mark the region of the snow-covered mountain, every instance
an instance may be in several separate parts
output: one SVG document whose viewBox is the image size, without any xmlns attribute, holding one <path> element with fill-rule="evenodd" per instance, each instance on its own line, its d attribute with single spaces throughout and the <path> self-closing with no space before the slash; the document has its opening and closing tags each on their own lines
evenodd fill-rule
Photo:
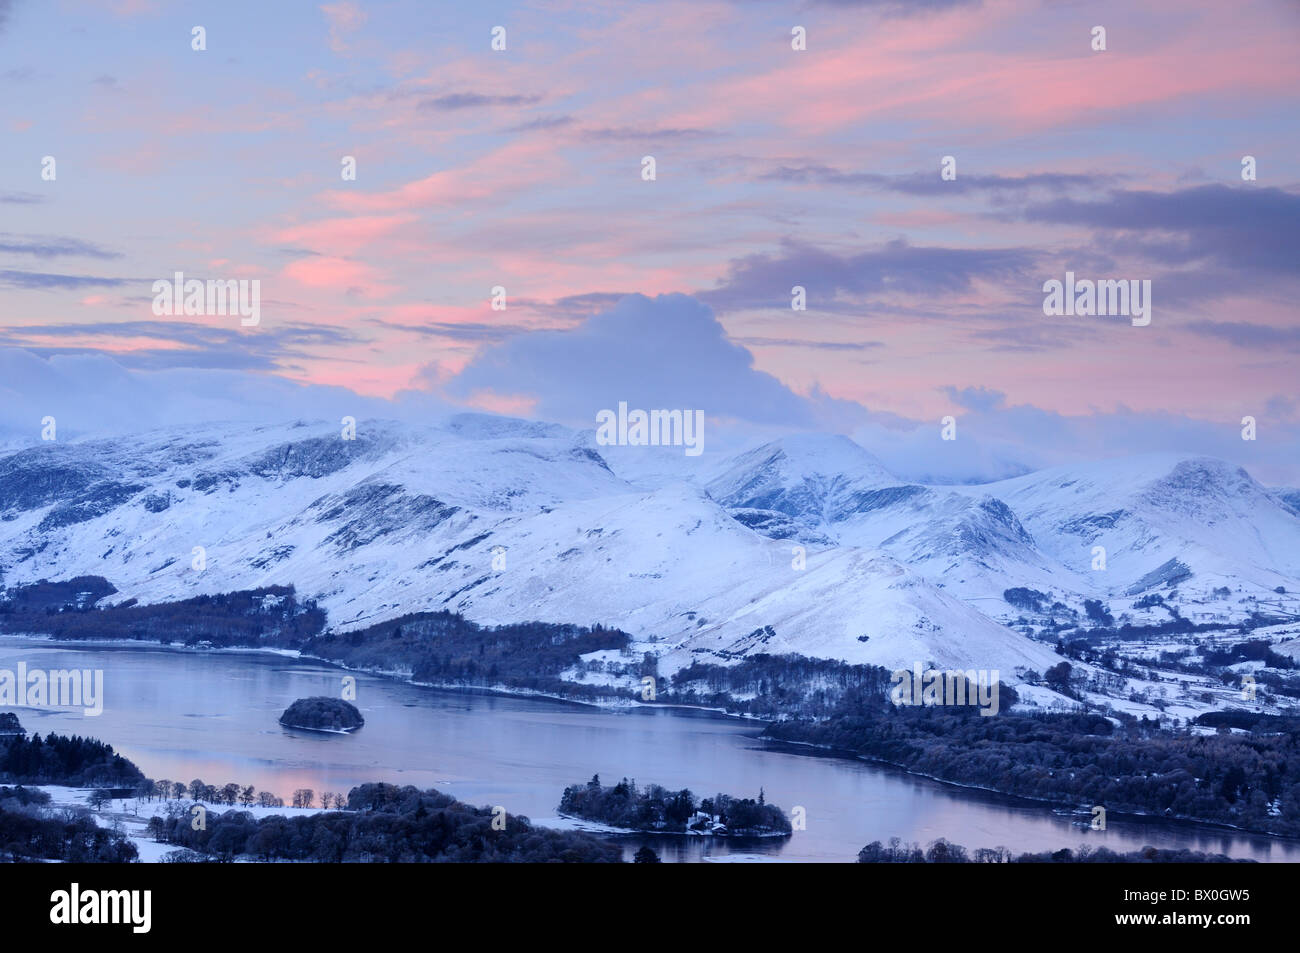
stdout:
<svg viewBox="0 0 1300 953">
<path fill-rule="evenodd" d="M 1296 590 L 1300 572 L 1300 518 L 1241 468 L 1213 458 L 1152 454 L 1116 460 L 1050 469 L 983 487 L 1013 508 L 1044 551 L 1091 584 L 1090 589 L 1120 601 L 1178 591 L 1187 618 L 1240 620 L 1259 608 L 1297 612 Z"/>
<path fill-rule="evenodd" d="M 1056 468 L 990 484 L 948 487 L 907 484 L 892 477 L 868 452 L 842 437 L 805 436 L 774 441 L 737 457 L 730 468 L 708 484 L 709 492 L 739 521 L 773 538 L 882 550 L 925 578 L 1005 623 L 1024 615 L 1024 602 L 1006 603 L 1005 591 L 1024 588 L 1043 595 L 1045 606 L 1058 606 L 1056 617 L 1077 616 L 1086 624 L 1085 599 L 1114 604 L 1114 616 L 1126 612 L 1134 624 L 1166 622 L 1171 614 L 1162 606 L 1134 607 L 1138 599 L 1155 596 L 1198 621 L 1242 621 L 1256 611 L 1300 612 L 1295 593 L 1300 575 L 1300 517 L 1284 491 L 1268 491 L 1240 468 L 1214 459 L 1153 454 Z"/>
<path fill-rule="evenodd" d="M 998 670 L 1010 681 L 1017 669 L 1042 670 L 1059 660 L 1049 647 L 1003 625 L 1024 610 L 1003 600 L 1007 588 L 1027 587 L 1066 604 L 1180 590 L 1197 598 L 1226 585 L 1239 613 L 1254 607 L 1243 594 L 1287 600 L 1300 588 L 1300 518 L 1243 472 L 1216 461 L 1141 459 L 1054 470 L 980 487 L 935 487 L 904 483 L 848 438 L 810 435 L 782 439 L 693 471 L 639 466 L 633 479 L 617 475 L 585 434 L 552 425 L 481 415 L 461 415 L 427 428 L 363 421 L 353 441 L 326 424 L 221 425 L 121 439 L 42 445 L 0 454 L 0 568 L 5 586 L 86 575 L 104 576 L 119 589 L 112 601 L 162 602 L 207 593 L 290 584 L 327 611 L 331 626 L 344 630 L 422 610 L 450 609 L 485 625 L 534 620 L 620 626 L 661 656 L 661 670 L 760 652 L 788 652 L 901 667 L 918 663 Z M 1092 545 L 1107 547 L 1107 572 L 1090 570 Z"/>
<path fill-rule="evenodd" d="M 873 456 L 844 436 L 806 435 L 774 441 L 737 457 L 733 466 L 708 485 L 709 492 L 740 521 L 774 538 L 883 550 L 935 583 L 968 600 L 999 596 L 1004 589 L 1017 585 L 1070 586 L 1069 571 L 1039 550 L 1013 511 L 995 496 L 903 483 L 885 470 Z"/>
<path fill-rule="evenodd" d="M 1294 488 L 1273 488 L 1272 494 L 1283 506 L 1300 516 L 1300 489 Z"/>
</svg>

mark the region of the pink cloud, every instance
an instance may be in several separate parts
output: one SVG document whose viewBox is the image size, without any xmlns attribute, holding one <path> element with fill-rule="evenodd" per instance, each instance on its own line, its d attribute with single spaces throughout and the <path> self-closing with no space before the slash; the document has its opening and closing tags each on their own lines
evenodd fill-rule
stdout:
<svg viewBox="0 0 1300 953">
<path fill-rule="evenodd" d="M 477 159 L 465 166 L 439 171 L 391 190 L 372 193 L 357 191 L 335 190 L 324 193 L 323 200 L 333 207 L 352 212 L 379 213 L 434 206 L 461 205 L 504 197 L 536 184 L 554 181 L 566 167 L 550 143 L 530 140 L 516 140 Z"/>
<path fill-rule="evenodd" d="M 339 2 L 331 4 L 325 4 L 320 7 L 329 25 L 330 47 L 335 52 L 344 52 L 347 48 L 347 36 L 358 31 L 366 21 L 368 15 L 354 3 L 348 2 Z"/>
<path fill-rule="evenodd" d="M 354 361 L 334 362 L 325 359 L 313 364 L 310 375 L 285 375 L 292 379 L 315 385 L 336 386 L 348 388 L 361 395 L 391 398 L 401 391 L 411 389 L 414 383 L 418 381 L 421 365 L 408 363 L 388 365 L 372 364 L 359 364 Z"/>
<path fill-rule="evenodd" d="M 288 264 L 282 271 L 285 276 L 309 288 L 336 291 L 357 291 L 366 297 L 382 297 L 394 290 L 381 282 L 377 270 L 363 263 L 342 258 L 321 256 L 299 259 Z"/>
<path fill-rule="evenodd" d="M 326 219 L 282 228 L 271 233 L 270 238 L 273 242 L 301 245 L 330 256 L 340 256 L 354 254 L 371 244 L 391 235 L 404 226 L 416 221 L 416 217 L 407 213 L 385 216 L 365 216 Z"/>
<path fill-rule="evenodd" d="M 470 394 L 467 400 L 468 405 L 485 411 L 504 415 L 523 416 L 531 415 L 538 401 L 536 397 L 525 395 L 507 395 L 481 390 Z"/>
<path fill-rule="evenodd" d="M 1148 23 L 1126 35 L 1113 27 L 1108 52 L 1091 52 L 1087 27 L 1063 21 L 1052 11 L 1005 3 L 952 11 L 942 16 L 888 22 L 888 29 L 870 31 L 869 56 L 863 46 L 864 29 L 848 30 L 850 43 L 822 33 L 818 49 L 789 54 L 779 66 L 758 74 L 727 79 L 696 91 L 696 104 L 673 115 L 671 125 L 719 129 L 757 121 L 820 134 L 875 118 L 931 119 L 945 124 L 1029 130 L 1077 122 L 1086 115 L 1215 94 L 1264 93 L 1287 96 L 1300 82 L 1300 58 L 1295 57 L 1291 38 L 1274 29 L 1231 43 L 1220 42 L 1222 36 L 1242 34 L 1244 12 L 1211 5 L 1190 16 L 1182 4 L 1157 23 L 1183 31 L 1162 33 Z M 1002 49 L 1014 26 L 1042 41 L 1020 49 Z"/>
</svg>

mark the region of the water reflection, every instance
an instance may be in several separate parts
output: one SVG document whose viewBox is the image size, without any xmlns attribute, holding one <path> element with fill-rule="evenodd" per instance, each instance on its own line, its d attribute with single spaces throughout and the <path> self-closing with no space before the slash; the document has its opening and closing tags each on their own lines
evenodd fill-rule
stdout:
<svg viewBox="0 0 1300 953">
<path fill-rule="evenodd" d="M 653 709 L 614 713 L 556 701 L 437 691 L 372 676 L 355 676 L 365 727 L 352 735 L 326 735 L 281 728 L 276 719 L 296 697 L 338 693 L 342 672 L 323 665 L 258 653 L 195 653 L 140 646 L 74 647 L 4 636 L 0 641 L 0 668 L 14 669 L 19 660 L 44 668 L 103 668 L 105 709 L 98 718 L 77 711 L 17 711 L 27 730 L 86 734 L 104 739 L 153 777 L 220 785 L 232 780 L 288 799 L 296 788 L 341 792 L 368 780 L 438 788 L 475 805 L 500 805 L 541 822 L 553 819 L 563 788 L 598 773 L 606 784 L 623 777 L 709 795 L 757 796 L 761 787 L 770 803 L 806 810 L 807 828 L 784 840 L 630 836 L 619 839 L 628 857 L 647 842 L 667 861 L 754 859 L 849 862 L 870 841 L 896 837 L 924 844 L 941 836 L 970 848 L 1003 845 L 1017 852 L 1102 844 L 1115 850 L 1177 846 L 1263 860 L 1300 860 L 1300 842 L 1243 836 L 1158 821 L 1108 816 L 1108 831 L 1093 832 L 1040 806 L 1009 801 L 986 793 L 944 786 L 888 769 L 836 758 L 814 756 L 759 741 L 757 725 L 702 712 Z"/>
</svg>

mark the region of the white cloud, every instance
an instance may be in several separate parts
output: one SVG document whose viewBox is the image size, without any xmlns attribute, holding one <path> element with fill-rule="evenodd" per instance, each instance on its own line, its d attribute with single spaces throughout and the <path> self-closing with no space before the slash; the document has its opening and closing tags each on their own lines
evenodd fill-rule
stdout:
<svg viewBox="0 0 1300 953">
<path fill-rule="evenodd" d="M 454 409 L 429 395 L 410 395 L 400 403 L 360 396 L 345 388 L 303 385 L 275 376 L 244 371 L 196 369 L 128 370 L 107 355 L 79 354 L 42 357 L 24 349 L 0 349 L 0 432 L 9 442 L 39 439 L 42 417 L 54 416 L 60 438 L 127 433 L 162 427 L 191 425 L 219 420 L 273 422 L 302 418 L 310 420 L 394 416 L 413 418 Z"/>
<path fill-rule="evenodd" d="M 625 400 L 630 407 L 700 409 L 709 417 L 790 426 L 813 426 L 820 415 L 814 402 L 793 392 L 772 375 L 755 369 L 753 354 L 729 340 L 711 310 L 699 301 L 679 293 L 652 298 L 630 294 L 609 310 L 594 315 L 573 330 L 532 332 L 518 335 L 484 350 L 448 385 L 448 393 L 461 398 L 485 391 L 510 397 L 535 396 L 535 412 L 539 417 L 591 427 L 597 412 Z"/>
</svg>

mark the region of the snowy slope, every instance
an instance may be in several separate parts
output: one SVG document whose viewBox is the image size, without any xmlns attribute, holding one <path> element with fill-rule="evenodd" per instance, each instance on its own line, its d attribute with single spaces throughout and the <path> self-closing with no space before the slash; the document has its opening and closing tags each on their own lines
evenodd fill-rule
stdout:
<svg viewBox="0 0 1300 953">
<path fill-rule="evenodd" d="M 537 620 L 620 626 L 664 655 L 665 672 L 697 658 L 724 660 L 755 652 L 789 652 L 909 668 L 916 662 L 1000 670 L 1010 680 L 1019 666 L 1042 670 L 1055 662 L 1049 650 L 1002 625 L 1025 611 L 1002 599 L 1009 587 L 1038 589 L 1080 616 L 1084 598 L 1100 599 L 1139 622 L 1169 618 L 1164 607 L 1130 608 L 1143 595 L 1159 594 L 1192 618 L 1245 618 L 1254 611 L 1295 611 L 1300 585 L 1300 517 L 1239 469 L 1215 460 L 1173 457 L 1138 458 L 1056 469 L 978 487 L 934 487 L 903 483 L 846 437 L 788 437 L 690 471 L 640 458 L 614 471 L 586 434 L 547 424 L 466 413 L 423 428 L 363 420 L 353 441 L 328 424 L 220 425 L 106 441 L 42 445 L 0 455 L 0 566 L 5 586 L 84 575 L 106 576 L 120 591 L 113 600 L 163 601 L 282 583 L 321 603 L 333 627 L 348 629 L 426 609 L 450 609 L 487 624 Z M 1094 545 L 1106 547 L 1107 570 L 1090 569 Z M 195 569 L 197 546 L 207 562 Z"/>
<path fill-rule="evenodd" d="M 337 428 L 304 424 L 254 429 L 233 427 L 29 449 L 0 459 L 0 557 L 7 585 L 87 574 L 106 576 L 120 591 L 113 600 L 161 601 L 272 584 L 293 584 L 303 597 L 317 598 L 334 626 L 349 628 L 427 609 L 450 609 L 487 624 L 534 620 L 616 625 L 664 651 L 666 670 L 695 658 L 784 651 L 910 667 L 916 661 L 1001 670 L 1010 680 L 1016 667 L 1051 665 L 1050 653 L 942 592 L 883 554 L 846 547 L 808 551 L 806 568 L 794 568 L 791 544 L 770 539 L 742 525 L 698 487 L 680 482 L 647 492 L 621 481 L 580 437 L 562 428 L 466 415 L 424 430 L 364 422 L 355 441 L 340 440 Z M 206 566 L 194 569 L 193 547 L 204 547 Z"/>
<path fill-rule="evenodd" d="M 709 483 L 709 493 L 726 507 L 778 511 L 816 529 L 837 521 L 861 507 L 864 498 L 869 498 L 883 488 L 899 486 L 900 482 L 863 448 L 845 436 L 807 434 L 782 438 L 738 455 L 723 473 Z"/>
<path fill-rule="evenodd" d="M 0 459 L 0 557 L 8 584 L 83 574 L 105 575 L 127 595 L 151 602 L 274 583 L 294 583 L 303 593 L 340 593 L 372 576 L 400 567 L 422 552 L 437 553 L 440 542 L 462 539 L 480 523 L 574 499 L 624 490 L 597 455 L 573 445 L 567 431 L 559 436 L 507 430 L 468 431 L 455 419 L 448 428 L 414 431 L 383 424 L 362 424 L 354 441 L 341 440 L 337 428 L 314 425 L 258 428 L 220 427 L 186 435 L 155 434 L 130 442 L 99 442 L 34 448 Z M 195 546 L 206 551 L 206 569 L 192 569 Z"/>
<path fill-rule="evenodd" d="M 1300 516 L 1284 490 L 1266 490 L 1240 468 L 1209 458 L 1155 455 L 1061 467 L 981 486 L 928 486 L 897 481 L 866 451 L 842 437 L 811 436 L 775 441 L 741 455 L 708 485 L 709 492 L 740 522 L 768 536 L 813 544 L 879 549 L 931 582 L 1001 622 L 1017 620 L 1025 610 L 1003 600 L 1007 589 L 1028 588 L 1049 596 L 1045 604 L 1062 606 L 1057 618 L 1076 617 L 1085 625 L 1084 600 L 1104 601 L 1134 624 L 1163 623 L 1172 616 L 1166 607 L 1134 607 L 1143 596 L 1156 595 L 1194 621 L 1240 622 L 1258 610 L 1267 614 L 1300 613 Z M 1105 548 L 1105 570 L 1093 570 L 1095 546 Z"/>
<path fill-rule="evenodd" d="M 448 605 L 472 617 L 496 623 L 548 617 L 583 622 L 613 619 L 634 636 L 664 642 L 671 661 L 686 665 L 701 649 L 731 655 L 791 652 L 855 662 L 910 666 L 915 661 L 1003 670 L 1011 681 L 1015 667 L 1054 665 L 1054 653 L 998 625 L 881 554 L 845 547 L 807 552 L 805 568 L 796 569 L 791 545 L 763 538 L 739 524 L 695 487 L 677 484 L 652 493 L 584 501 L 505 525 L 463 557 L 475 568 L 462 575 L 473 588 L 457 595 Z M 493 546 L 506 548 L 506 571 L 485 571 Z"/>
<path fill-rule="evenodd" d="M 1083 577 L 1095 580 L 1093 587 L 1118 599 L 1176 590 L 1202 612 L 1240 619 L 1252 609 L 1251 600 L 1296 612 L 1294 595 L 1300 575 L 1300 518 L 1239 467 L 1211 458 L 1155 454 L 1050 469 L 977 488 L 1008 503 L 1044 551 Z M 1092 570 L 1093 547 L 1105 549 L 1106 569 Z M 1231 589 L 1231 596 L 1213 596 L 1220 587 Z M 1285 597 L 1273 592 L 1280 586 L 1289 592 Z"/>
<path fill-rule="evenodd" d="M 1000 602 L 1000 593 L 1011 586 L 1062 587 L 1072 590 L 1080 586 L 1070 570 L 1040 551 L 1011 508 L 994 496 L 905 483 L 890 475 L 873 456 L 846 437 L 811 436 L 775 441 L 740 456 L 726 472 L 708 485 L 709 492 L 741 522 L 771 537 L 882 550 L 939 586 L 965 599 Z"/>
</svg>

